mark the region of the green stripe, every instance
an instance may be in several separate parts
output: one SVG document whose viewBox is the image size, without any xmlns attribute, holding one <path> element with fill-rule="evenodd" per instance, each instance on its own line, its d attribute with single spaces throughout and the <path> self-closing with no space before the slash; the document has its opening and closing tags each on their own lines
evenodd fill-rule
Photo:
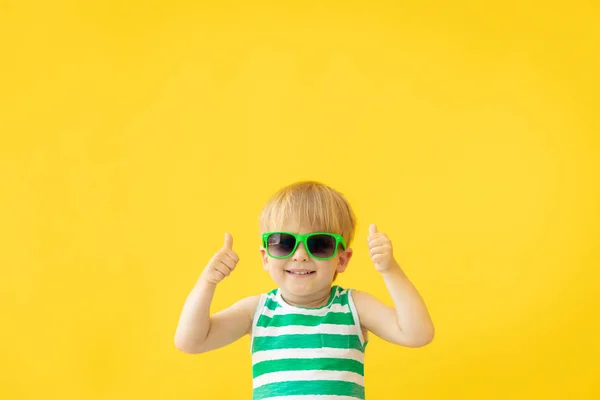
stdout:
<svg viewBox="0 0 600 400">
<path fill-rule="evenodd" d="M 267 298 L 265 302 L 265 307 L 270 310 L 274 310 L 280 307 L 282 307 L 277 301 L 271 298 Z"/>
<path fill-rule="evenodd" d="M 335 302 L 339 303 L 341 306 L 345 306 L 350 304 L 348 296 L 348 292 L 344 293 L 346 294 L 340 296 L 339 299 L 340 300 Z"/>
<path fill-rule="evenodd" d="M 253 400 L 260 400 L 265 398 L 278 396 L 323 395 L 329 395 L 350 396 L 359 399 L 364 399 L 364 387 L 355 383 L 342 381 L 335 381 L 322 380 L 318 381 L 289 381 L 267 384 L 254 389 L 253 394 Z"/>
<path fill-rule="evenodd" d="M 262 314 L 257 322 L 257 326 L 262 327 L 279 327 L 296 325 L 307 326 L 317 326 L 323 323 L 341 325 L 354 325 L 354 320 L 351 313 L 343 313 L 333 312 L 324 316 L 320 316 L 296 314 L 275 315 L 271 318 Z"/>
<path fill-rule="evenodd" d="M 253 366 L 253 378 L 268 373 L 283 371 L 317 370 L 340 371 L 347 371 L 356 373 L 364 376 L 364 366 L 361 362 L 351 359 L 325 358 L 312 359 L 292 358 L 284 359 L 263 361 L 258 363 Z"/>
<path fill-rule="evenodd" d="M 343 349 L 354 349 L 362 351 L 363 349 L 361 345 L 359 337 L 355 335 L 327 334 L 290 334 L 292 335 L 270 336 L 262 336 L 254 337 L 253 342 L 253 352 L 268 350 L 300 348 L 318 348 L 327 347 Z"/>
</svg>

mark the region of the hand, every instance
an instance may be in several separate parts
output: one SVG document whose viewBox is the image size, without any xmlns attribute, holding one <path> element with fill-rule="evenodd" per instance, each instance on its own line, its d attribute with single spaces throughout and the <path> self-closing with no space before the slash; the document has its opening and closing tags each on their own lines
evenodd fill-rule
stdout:
<svg viewBox="0 0 600 400">
<path fill-rule="evenodd" d="M 231 234 L 227 233 L 225 235 L 224 245 L 210 260 L 203 271 L 200 278 L 201 279 L 207 282 L 215 285 L 219 283 L 233 271 L 239 261 L 239 258 L 233 250 L 233 239 Z"/>
<path fill-rule="evenodd" d="M 369 235 L 367 239 L 372 262 L 375 264 L 376 271 L 383 272 L 389 270 L 393 267 L 398 265 L 393 256 L 393 248 L 391 242 L 385 233 L 379 233 L 375 224 L 371 224 L 369 228 Z"/>
</svg>

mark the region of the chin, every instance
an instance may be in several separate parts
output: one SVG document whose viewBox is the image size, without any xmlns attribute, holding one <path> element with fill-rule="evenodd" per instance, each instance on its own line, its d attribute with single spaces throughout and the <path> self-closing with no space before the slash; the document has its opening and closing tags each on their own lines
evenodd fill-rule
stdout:
<svg viewBox="0 0 600 400">
<path fill-rule="evenodd" d="M 308 295 L 318 290 L 312 285 L 306 285 L 296 284 L 293 282 L 284 282 L 280 286 L 286 291 L 291 294 L 299 296 Z"/>
</svg>

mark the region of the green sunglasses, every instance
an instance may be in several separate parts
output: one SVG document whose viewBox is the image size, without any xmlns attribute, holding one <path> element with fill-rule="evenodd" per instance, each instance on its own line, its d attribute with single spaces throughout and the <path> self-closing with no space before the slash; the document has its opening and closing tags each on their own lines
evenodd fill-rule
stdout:
<svg viewBox="0 0 600 400">
<path fill-rule="evenodd" d="M 334 257 L 337 253 L 338 247 L 340 243 L 345 251 L 346 247 L 345 241 L 341 235 L 325 232 L 318 232 L 306 234 L 297 234 L 289 232 L 268 232 L 262 234 L 262 238 L 263 246 L 270 257 L 278 259 L 285 259 L 291 257 L 295 252 L 300 242 L 303 243 L 306 250 L 311 257 L 318 260 L 328 260 Z"/>
</svg>

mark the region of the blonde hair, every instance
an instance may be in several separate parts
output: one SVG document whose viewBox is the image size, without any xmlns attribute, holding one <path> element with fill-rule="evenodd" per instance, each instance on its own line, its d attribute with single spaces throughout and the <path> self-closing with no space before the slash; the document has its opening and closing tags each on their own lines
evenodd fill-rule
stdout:
<svg viewBox="0 0 600 400">
<path fill-rule="evenodd" d="M 315 231 L 322 231 L 341 234 L 349 248 L 353 240 L 356 226 L 356 218 L 349 203 L 343 194 L 324 184 L 316 181 L 300 181 L 284 187 L 275 193 L 267 202 L 260 215 L 260 228 L 261 234 L 265 232 L 281 230 L 282 225 L 287 222 L 307 223 Z"/>
</svg>

